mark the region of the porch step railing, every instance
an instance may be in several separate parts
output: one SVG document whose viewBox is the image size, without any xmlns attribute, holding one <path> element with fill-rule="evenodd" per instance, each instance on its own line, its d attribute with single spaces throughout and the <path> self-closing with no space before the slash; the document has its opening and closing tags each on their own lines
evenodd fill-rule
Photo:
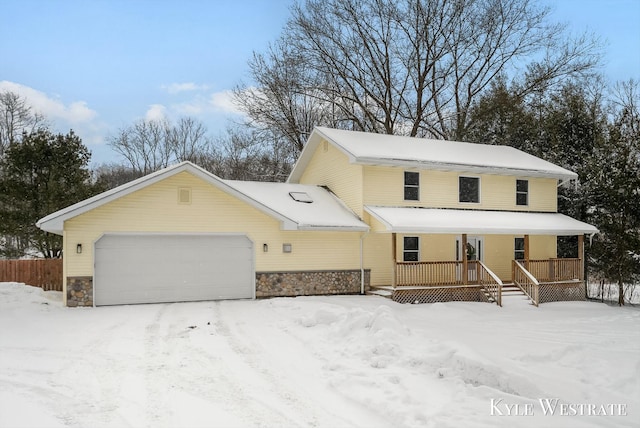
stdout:
<svg viewBox="0 0 640 428">
<path fill-rule="evenodd" d="M 539 306 L 539 293 L 540 285 L 537 279 L 517 260 L 512 260 L 512 275 L 514 283 L 526 294 L 535 306 Z"/>
<path fill-rule="evenodd" d="M 478 275 L 477 275 L 479 284 L 482 285 L 483 289 L 494 301 L 498 306 L 502 306 L 502 291 L 503 283 L 483 262 L 479 261 L 477 262 L 478 270 Z"/>
</svg>

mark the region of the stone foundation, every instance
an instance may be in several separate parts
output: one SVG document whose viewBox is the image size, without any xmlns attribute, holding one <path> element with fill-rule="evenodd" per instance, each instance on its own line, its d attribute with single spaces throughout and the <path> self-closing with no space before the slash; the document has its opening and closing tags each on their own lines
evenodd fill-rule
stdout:
<svg viewBox="0 0 640 428">
<path fill-rule="evenodd" d="M 322 271 L 300 271 L 278 272 L 256 272 L 256 298 L 273 297 L 290 297 L 295 296 L 318 295 L 359 294 L 361 290 L 361 270 L 356 270 L 326 270 Z M 370 270 L 364 270 L 365 292 L 369 290 L 370 284 Z"/>
<path fill-rule="evenodd" d="M 93 306 L 93 276 L 81 276 L 79 277 L 67 277 L 67 307 L 89 306 Z"/>
</svg>

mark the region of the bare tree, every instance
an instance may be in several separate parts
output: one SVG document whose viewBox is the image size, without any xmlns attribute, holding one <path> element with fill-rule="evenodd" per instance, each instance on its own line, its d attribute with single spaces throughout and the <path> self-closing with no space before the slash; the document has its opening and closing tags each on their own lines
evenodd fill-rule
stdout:
<svg viewBox="0 0 640 428">
<path fill-rule="evenodd" d="M 31 132 L 40 126 L 46 126 L 44 116 L 38 113 L 33 111 L 32 107 L 27 103 L 26 99 L 13 92 L 8 91 L 0 92 L 0 156 L 1 158 L 9 145 L 15 143 L 20 135 L 24 132 Z"/>
<path fill-rule="evenodd" d="M 180 119 L 176 125 L 169 128 L 167 135 L 169 145 L 176 161 L 190 161 L 195 162 L 200 154 L 205 150 L 209 142 L 206 136 L 207 132 L 206 127 L 201 123 L 190 117 L 185 117 Z"/>
<path fill-rule="evenodd" d="M 289 175 L 294 159 L 294 149 L 287 143 L 269 131 L 265 130 L 259 131 L 249 128 L 236 126 L 228 128 L 226 134 L 217 138 L 207 154 L 199 159 L 199 165 L 221 178 L 239 180 L 268 181 L 284 181 Z"/>
<path fill-rule="evenodd" d="M 116 135 L 109 138 L 109 145 L 124 158 L 135 172 L 143 175 L 166 167 L 172 163 L 187 160 L 196 161 L 201 154 L 205 152 L 209 144 L 206 134 L 206 128 L 199 122 L 191 118 L 181 118 L 175 126 L 167 120 L 140 120 L 128 127 L 120 129 Z"/>
<path fill-rule="evenodd" d="M 598 41 L 590 37 L 566 38 L 564 25 L 548 24 L 550 10 L 531 0 L 308 0 L 296 5 L 279 41 L 264 54 L 255 54 L 250 66 L 257 88 L 239 87 L 235 93 L 237 102 L 250 118 L 252 126 L 273 127 L 297 149 L 301 148 L 300 136 L 316 125 L 327 125 L 373 132 L 453 139 L 459 139 L 471 124 L 470 107 L 498 75 L 505 74 L 519 81 L 520 97 L 568 77 L 589 72 L 599 60 Z M 309 111 L 322 113 L 313 115 L 300 114 Z"/>
<path fill-rule="evenodd" d="M 144 175 L 168 166 L 171 160 L 171 153 L 168 140 L 169 125 L 167 121 L 161 120 L 141 120 L 128 127 L 120 130 L 116 136 L 110 138 L 109 145 L 117 152 L 122 155 L 135 171 Z"/>
<path fill-rule="evenodd" d="M 308 86 L 300 86 L 308 83 L 312 77 L 305 68 L 301 67 L 302 61 L 298 53 L 291 51 L 285 43 L 279 41 L 270 46 L 266 54 L 255 53 L 249 64 L 251 73 L 256 80 L 257 86 L 240 85 L 234 88 L 234 99 L 241 109 L 246 112 L 254 129 L 258 131 L 268 129 L 273 133 L 280 135 L 296 149 L 300 151 L 313 128 L 318 123 L 335 124 L 335 116 L 331 114 L 331 103 L 324 102 L 319 93 Z"/>
</svg>

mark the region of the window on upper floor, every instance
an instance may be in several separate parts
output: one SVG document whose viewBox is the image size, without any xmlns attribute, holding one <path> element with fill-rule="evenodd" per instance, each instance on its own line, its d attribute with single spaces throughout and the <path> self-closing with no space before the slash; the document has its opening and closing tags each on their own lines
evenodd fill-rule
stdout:
<svg viewBox="0 0 640 428">
<path fill-rule="evenodd" d="M 480 203 L 480 177 L 473 177 L 459 176 L 459 202 L 470 203 Z"/>
<path fill-rule="evenodd" d="M 516 205 L 523 206 L 528 205 L 528 190 L 529 192 L 528 180 L 516 180 Z"/>
<path fill-rule="evenodd" d="M 419 261 L 419 237 L 413 236 L 404 237 L 403 257 L 403 261 L 408 262 Z"/>
<path fill-rule="evenodd" d="M 514 246 L 514 259 L 517 260 L 524 260 L 525 258 L 525 249 L 524 238 L 520 237 L 516 237 L 515 239 Z"/>
<path fill-rule="evenodd" d="M 419 200 L 419 172 L 404 171 L 404 200 L 415 201 Z"/>
</svg>

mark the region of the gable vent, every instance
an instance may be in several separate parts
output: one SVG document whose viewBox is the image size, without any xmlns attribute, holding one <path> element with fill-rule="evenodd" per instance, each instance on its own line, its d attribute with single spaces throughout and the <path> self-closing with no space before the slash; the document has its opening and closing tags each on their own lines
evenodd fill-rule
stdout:
<svg viewBox="0 0 640 428">
<path fill-rule="evenodd" d="M 191 202 L 191 189 L 189 188 L 179 188 L 178 191 L 178 202 L 181 204 L 190 204 Z"/>
<path fill-rule="evenodd" d="M 313 203 L 313 199 L 305 192 L 289 192 L 290 197 L 296 201 L 298 202 L 305 203 Z"/>
</svg>

